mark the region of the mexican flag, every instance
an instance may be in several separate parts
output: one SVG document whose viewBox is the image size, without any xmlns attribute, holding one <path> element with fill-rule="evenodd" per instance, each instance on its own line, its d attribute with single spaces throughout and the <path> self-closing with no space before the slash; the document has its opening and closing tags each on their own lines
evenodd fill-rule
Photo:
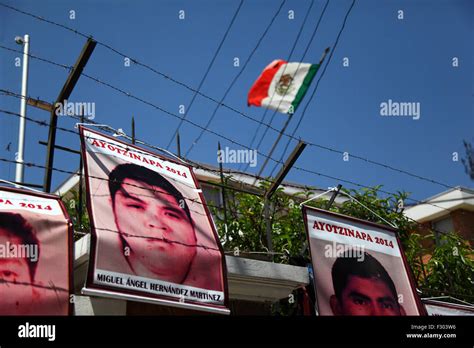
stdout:
<svg viewBox="0 0 474 348">
<path fill-rule="evenodd" d="M 258 106 L 275 110 L 282 113 L 293 114 L 301 102 L 309 87 L 321 64 L 312 64 L 296 62 L 287 62 L 283 60 L 275 60 L 267 66 L 251 88 L 248 95 L 248 105 Z"/>
</svg>

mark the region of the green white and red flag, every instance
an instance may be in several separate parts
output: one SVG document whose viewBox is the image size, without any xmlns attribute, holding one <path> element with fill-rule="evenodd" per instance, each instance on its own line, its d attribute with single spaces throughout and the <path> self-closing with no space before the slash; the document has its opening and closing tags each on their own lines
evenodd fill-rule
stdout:
<svg viewBox="0 0 474 348">
<path fill-rule="evenodd" d="M 287 62 L 283 60 L 275 60 L 266 67 L 250 89 L 248 96 L 248 106 L 252 105 L 266 108 L 289 114 L 293 114 L 301 102 L 309 87 L 321 64 L 313 64 L 297 62 Z"/>
</svg>

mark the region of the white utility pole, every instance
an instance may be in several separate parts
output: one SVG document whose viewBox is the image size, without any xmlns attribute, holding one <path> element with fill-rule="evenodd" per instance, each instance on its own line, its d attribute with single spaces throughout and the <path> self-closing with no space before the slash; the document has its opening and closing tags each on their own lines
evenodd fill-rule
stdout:
<svg viewBox="0 0 474 348">
<path fill-rule="evenodd" d="M 24 38 L 17 36 L 15 39 L 16 43 L 23 46 L 24 50 L 23 51 L 22 81 L 21 94 L 22 97 L 21 102 L 19 129 L 18 142 L 18 150 L 16 160 L 16 167 L 15 182 L 19 183 L 23 183 L 24 175 L 24 150 L 25 128 L 26 121 L 25 116 L 26 116 L 27 98 L 28 67 L 29 49 L 29 35 L 24 35 Z"/>
</svg>

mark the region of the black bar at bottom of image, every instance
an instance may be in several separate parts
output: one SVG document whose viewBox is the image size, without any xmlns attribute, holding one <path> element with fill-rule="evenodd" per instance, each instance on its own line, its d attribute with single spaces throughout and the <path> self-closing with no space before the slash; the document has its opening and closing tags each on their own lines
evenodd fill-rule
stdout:
<svg viewBox="0 0 474 348">
<path fill-rule="evenodd" d="M 472 345 L 474 341 L 474 317 L 432 316 L 428 317 L 247 317 L 210 315 L 193 317 L 171 316 L 161 316 L 149 317 L 131 316 L 123 317 L 111 316 L 39 317 L 0 317 L 0 348 L 17 345 L 72 344 L 131 344 L 135 345 L 163 343 L 172 344 L 224 344 L 228 343 L 241 344 L 277 344 L 292 345 L 301 343 L 350 344 L 407 344 L 435 346 L 440 345 Z"/>
</svg>

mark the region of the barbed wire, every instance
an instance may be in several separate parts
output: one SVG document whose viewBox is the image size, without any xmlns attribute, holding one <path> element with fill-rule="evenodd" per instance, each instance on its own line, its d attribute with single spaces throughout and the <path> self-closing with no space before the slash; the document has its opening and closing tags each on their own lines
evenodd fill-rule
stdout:
<svg viewBox="0 0 474 348">
<path fill-rule="evenodd" d="M 168 195 L 172 196 L 176 198 L 182 198 L 188 201 L 205 206 L 211 207 L 216 209 L 223 210 L 223 208 L 209 203 L 205 204 L 195 198 L 187 197 L 183 195 L 178 195 L 166 192 L 155 190 L 148 187 L 137 185 L 135 184 L 122 182 L 121 185 L 124 185 L 137 188 L 143 189 L 154 192 L 157 192 L 161 194 Z M 21 162 L 4 158 L 0 158 L 0 162 L 15 163 L 21 163 L 27 167 L 31 167 L 43 169 L 49 169 L 45 166 L 29 162 Z M 82 174 L 75 172 L 66 170 L 52 167 L 49 168 L 52 170 L 61 173 L 69 174 L 79 176 Z M 109 182 L 110 180 L 106 178 L 90 175 L 86 175 L 89 179 L 93 179 L 105 181 Z M 205 214 L 187 208 L 194 213 L 197 213 L 204 216 Z M 150 196 L 142 195 L 145 197 L 153 197 L 155 196 Z M 95 196 L 93 193 L 91 196 Z"/>
<path fill-rule="evenodd" d="M 90 76 L 83 72 L 82 71 L 82 75 L 100 84 L 104 85 L 121 93 L 127 96 L 137 100 L 147 105 L 151 106 L 172 116 L 177 118 L 181 117 L 162 108 L 152 103 L 135 96 L 119 88 L 102 81 L 94 77 Z M 247 149 L 252 150 L 246 146 L 236 141 L 211 130 L 205 128 L 189 120 L 184 120 L 187 122 L 199 128 L 204 129 L 218 137 L 222 138 L 230 142 L 240 146 Z M 53 62 L 43 58 L 38 58 L 35 56 L 30 54 L 31 57 L 34 58 L 68 69 L 73 69 L 73 67 L 69 67 L 65 65 Z M 284 164 L 284 162 L 275 160 L 275 159 L 257 150 L 255 150 L 257 153 L 270 160 L 277 163 Z M 420 176 L 419 178 L 426 181 L 430 181 L 444 186 L 448 188 L 454 189 L 455 187 L 439 183 L 431 179 L 422 177 Z M 333 149 L 327 148 L 325 149 L 330 150 L 344 155 L 345 153 L 341 151 Z M 20 53 L 22 52 L 13 49 L 7 48 L 8 50 Z M 362 159 L 352 154 L 351 157 Z M 365 160 L 370 163 L 372 163 L 372 161 L 368 159 L 363 159 Z M 0 48 L 5 48 L 4 46 L 0 45 Z M 292 167 L 296 169 L 299 167 Z M 310 145 L 313 143 L 307 143 Z M 392 168 L 394 170 L 398 169 Z"/>
<path fill-rule="evenodd" d="M 165 74 L 150 66 L 137 60 L 98 40 L 94 39 L 98 44 L 107 49 L 124 58 L 128 58 L 134 63 L 145 68 L 150 71 L 194 92 L 205 98 L 210 100 L 246 118 L 263 125 L 276 132 L 279 132 L 279 130 L 248 115 L 213 98 L 208 96 L 184 83 L 177 80 L 166 74 Z M 351 157 L 359 160 L 413 177 L 422 180 L 448 188 L 454 188 L 453 186 L 403 170 L 359 155 L 351 154 Z M 1 6 L 22 14 L 61 28 L 87 39 L 94 37 L 91 35 L 87 35 L 77 30 L 64 25 L 31 13 L 27 12 L 6 4 L 0 3 Z M 326 146 L 306 141 L 305 142 L 310 146 L 337 153 L 344 154 L 345 152 Z M 174 116 L 199 128 L 204 128 L 178 115 Z M 291 135 L 283 132 L 284 135 L 292 140 L 301 140 Z M 54 64 L 70 70 L 73 68 L 52 62 Z M 232 140 L 231 142 L 244 148 L 251 149 Z M 0 46 L 11 51 L 23 54 L 23 52 Z M 214 132 L 207 130 L 209 132 L 225 139 L 226 138 Z M 281 161 L 271 160 L 276 163 L 281 163 Z M 260 153 L 263 156 L 270 159 L 270 157 Z M 129 96 L 129 93 L 123 92 Z M 167 111 L 162 111 L 168 113 Z"/>
<path fill-rule="evenodd" d="M 160 241 L 171 244 L 176 244 L 187 247 L 198 247 L 206 250 L 210 250 L 219 251 L 219 249 L 217 248 L 210 247 L 206 245 L 200 244 L 191 244 L 187 243 L 162 237 L 150 236 L 145 236 L 137 235 L 110 229 L 106 228 L 104 228 L 94 227 L 95 230 L 99 230 L 107 232 L 109 232 L 122 235 L 129 237 L 141 239 L 159 240 Z"/>
<path fill-rule="evenodd" d="M 177 118 L 181 117 L 156 105 L 132 94 L 110 84 L 102 81 L 83 72 L 80 74 L 100 84 L 104 85 L 121 93 L 145 104 L 151 106 L 172 116 Z M 247 149 L 252 150 L 246 146 L 232 139 L 222 135 L 214 131 L 205 128 L 189 120 L 183 120 L 189 123 L 216 136 L 224 139 L 230 142 Z M 54 65 L 68 69 L 73 69 L 73 67 L 69 67 L 65 65 L 53 62 L 43 58 L 39 58 L 35 56 L 30 54 L 31 57 L 47 62 Z M 438 184 L 444 186 L 448 188 L 454 189 L 455 187 L 443 184 L 431 179 L 418 176 L 418 178 L 427 181 Z M 276 160 L 273 158 L 257 150 L 254 150 L 259 154 L 268 159 L 276 163 L 284 164 L 284 162 Z M 343 152 L 338 150 L 332 149 L 326 147 L 325 149 L 342 154 L 346 154 Z M 22 52 L 14 49 L 6 48 L 8 50 L 20 53 Z M 355 155 L 351 155 L 351 157 L 362 159 L 362 158 Z M 371 163 L 374 162 L 368 159 L 363 159 L 368 162 Z M 5 49 L 5 47 L 0 44 L 0 48 Z M 398 169 L 391 167 L 394 170 L 398 170 Z M 307 143 L 310 145 L 313 143 Z M 298 167 L 294 167 L 295 169 Z"/>
<path fill-rule="evenodd" d="M 224 208 L 219 206 L 214 205 L 209 203 L 205 204 L 192 198 L 188 197 L 182 196 L 182 198 L 197 204 L 206 205 L 220 211 L 224 210 Z M 79 176 L 83 176 L 81 173 L 73 172 L 53 167 L 51 170 Z M 411 200 L 417 202 L 421 204 L 428 204 L 435 207 L 451 212 L 449 209 L 427 202 L 418 201 L 414 199 L 407 198 L 407 200 Z M 424 229 L 427 228 L 423 224 L 405 215 L 406 218 L 410 220 L 414 223 L 420 226 Z M 128 183 L 122 183 L 122 185 L 127 185 L 143 189 L 150 190 L 150 188 Z M 23 165 L 47 169 L 47 167 L 27 162 Z M 432 227 L 428 229 L 441 234 L 450 234 L 447 232 L 441 231 Z M 111 180 L 100 177 L 88 175 L 89 178 L 97 179 L 107 181 Z M 354 182 L 348 181 L 350 184 L 370 189 L 370 188 Z M 19 162 L 6 159 L 0 158 L 0 161 L 14 163 L 19 163 Z M 148 152 L 143 152 L 138 149 L 134 149 L 138 153 L 149 155 L 154 155 Z M 128 147 L 118 144 L 114 141 L 113 145 L 128 149 Z M 204 214 L 193 210 L 188 207 L 189 210 L 199 215 L 206 215 Z M 181 197 L 172 194 L 159 191 L 161 193 L 172 195 L 176 199 Z M 396 194 L 387 191 L 379 190 L 380 191 L 392 195 Z M 313 174 L 327 176 L 320 173 L 314 172 Z M 337 180 L 342 181 L 346 181 L 342 179 L 336 178 Z M 89 136 L 86 136 L 86 138 L 90 138 L 97 139 Z M 105 140 L 101 139 L 99 140 L 109 143 Z M 44 122 L 40 122 L 41 125 L 44 125 Z M 232 186 L 227 188 L 232 189 Z M 305 170 L 301 168 L 297 169 Z M 311 170 L 310 173 L 313 173 Z M 77 132 L 73 132 L 77 134 Z M 12 113 L 9 114 L 16 114 Z"/>
<path fill-rule="evenodd" d="M 358 187 L 366 189 L 376 189 L 373 187 L 367 186 L 359 183 L 338 177 L 332 176 L 296 166 L 294 166 L 293 169 L 314 175 L 324 177 L 341 182 L 342 182 Z M 427 204 L 450 212 L 450 210 L 446 208 L 428 202 L 422 201 L 407 197 L 406 200 L 412 201 L 419 204 Z M 211 169 L 191 162 L 190 165 L 194 165 L 198 168 L 206 170 L 220 174 L 220 171 Z M 392 192 L 383 190 L 378 187 L 377 191 L 391 196 L 395 196 L 396 194 Z M 22 117 L 20 114 L 7 111 L 6 114 Z M 48 124 L 43 121 L 34 121 L 43 126 L 48 126 Z M 141 152 L 138 148 L 137 152 L 143 154 L 150 155 L 150 152 Z M 63 130 L 77 134 L 79 133 L 66 129 L 57 128 Z M 121 145 L 114 142 L 113 144 L 121 147 L 127 150 L 127 148 Z M 257 178 L 271 182 L 273 181 L 264 178 Z M 229 186 L 223 188 L 232 189 L 236 189 Z M 0 112 L 5 112 L 5 110 L 0 109 Z M 79 174 L 72 172 L 69 173 L 73 174 L 80 175 Z M 108 141 L 101 139 L 99 139 L 107 143 Z M 153 147 L 156 149 L 161 150 L 161 148 Z M 250 174 L 244 173 L 247 175 L 252 175 Z M 110 128 L 108 131 L 111 132 Z M 303 187 L 295 186 L 301 188 Z"/>
<path fill-rule="evenodd" d="M 57 291 L 58 290 L 64 292 L 69 292 L 69 290 L 64 288 L 58 287 L 53 284 L 53 286 L 47 286 L 36 283 L 21 282 L 17 280 L 12 281 L 1 278 L 0 279 L 0 284 L 1 284 L 5 283 L 8 287 L 11 283 L 11 285 L 15 285 L 30 286 L 38 288 L 45 290 Z"/>
<path fill-rule="evenodd" d="M 244 172 L 234 171 L 229 169 L 222 172 L 230 175 L 237 174 L 251 176 L 261 181 L 265 181 L 271 183 L 275 182 L 271 178 L 267 178 Z M 109 133 L 119 133 L 120 129 L 114 129 L 113 127 L 101 125 L 101 124 L 92 120 L 87 120 L 87 123 L 94 124 L 102 130 Z M 220 175 L 220 170 L 209 168 L 211 167 L 203 166 L 196 162 L 186 158 L 185 161 L 197 168 L 215 173 Z M 281 185 L 300 189 L 319 190 L 318 188 L 307 185 L 298 185 L 286 182 Z M 155 150 L 168 154 L 168 151 L 156 146 L 150 144 L 140 139 L 136 139 L 136 142 Z M 25 97 L 11 91 L 0 89 L 0 94 L 2 94 L 20 99 L 33 99 L 29 97 Z M 40 121 L 31 119 L 30 120 L 43 126 L 50 126 L 50 124 L 44 121 Z M 23 117 L 20 114 L 5 110 L 0 110 L 0 112 L 4 112 L 18 117 Z M 65 114 L 64 116 L 82 121 L 81 117 L 77 115 L 73 115 Z M 79 133 L 67 129 L 56 126 L 56 129 L 69 132 L 73 132 L 75 134 Z"/>
<path fill-rule="evenodd" d="M 189 197 L 182 196 L 182 198 L 192 202 L 214 208 L 215 209 L 222 210 L 225 208 L 208 203 L 206 204 Z M 59 172 L 64 173 L 80 176 L 81 174 L 79 173 L 51 167 L 51 170 Z M 43 169 L 47 169 L 47 167 L 40 165 L 28 162 L 23 162 L 24 165 L 30 167 L 35 167 Z M 122 183 L 122 185 L 126 185 L 139 188 L 145 189 L 150 191 L 150 187 L 144 187 L 139 185 L 127 183 Z M 409 220 L 425 229 L 427 228 L 421 223 L 405 215 Z M 106 181 L 110 181 L 111 180 L 101 177 L 88 175 L 89 179 L 90 178 Z M 423 202 L 419 201 L 418 203 L 427 204 L 446 210 L 450 212 L 450 210 L 446 208 L 435 205 L 427 202 Z M 20 163 L 20 162 L 3 158 L 0 158 L 0 161 L 10 163 Z M 430 230 L 440 233 L 445 234 L 449 234 L 449 233 L 442 231 L 437 230 L 431 227 Z M 176 197 L 174 198 L 180 198 L 179 196 L 168 193 L 164 193 L 162 190 L 158 192 L 166 194 Z"/>
</svg>

